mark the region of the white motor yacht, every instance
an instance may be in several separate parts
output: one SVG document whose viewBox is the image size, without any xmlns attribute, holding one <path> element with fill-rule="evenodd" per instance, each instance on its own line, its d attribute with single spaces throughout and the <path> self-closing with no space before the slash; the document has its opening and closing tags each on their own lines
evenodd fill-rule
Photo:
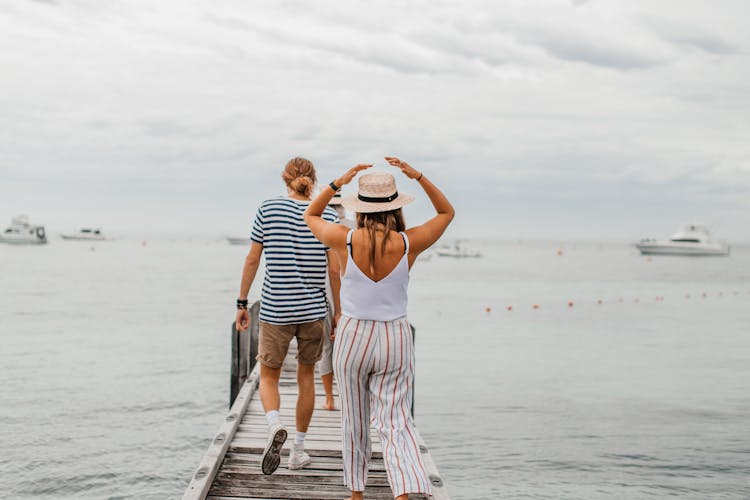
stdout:
<svg viewBox="0 0 750 500">
<path fill-rule="evenodd" d="M 31 224 L 27 216 L 21 215 L 12 218 L 10 226 L 5 229 L 0 236 L 0 242 L 11 244 L 46 244 L 47 240 L 44 226 Z"/>
<path fill-rule="evenodd" d="M 643 255 L 670 255 L 693 256 L 724 256 L 729 255 L 730 249 L 729 245 L 725 243 L 712 238 L 706 226 L 698 224 L 687 224 L 667 240 L 644 239 L 635 245 Z"/>
<path fill-rule="evenodd" d="M 62 239 L 67 240 L 101 241 L 107 239 L 100 228 L 82 228 L 77 231 L 72 233 L 61 234 Z"/>
<path fill-rule="evenodd" d="M 444 245 L 436 248 L 435 253 L 439 256 L 443 257 L 466 258 L 475 258 L 482 257 L 482 255 L 478 250 L 465 246 L 461 241 L 457 241 L 452 245 Z"/>
</svg>

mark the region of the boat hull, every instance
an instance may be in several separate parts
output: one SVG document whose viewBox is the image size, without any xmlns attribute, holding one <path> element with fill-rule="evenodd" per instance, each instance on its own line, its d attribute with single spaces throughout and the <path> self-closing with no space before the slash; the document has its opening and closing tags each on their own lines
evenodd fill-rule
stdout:
<svg viewBox="0 0 750 500">
<path fill-rule="evenodd" d="M 61 235 L 61 239 L 69 241 L 104 241 L 106 238 L 103 236 L 96 237 L 90 236 L 68 235 Z"/>
<path fill-rule="evenodd" d="M 700 246 L 696 245 L 692 246 L 682 245 L 658 244 L 635 244 L 642 255 L 659 255 L 682 256 L 729 256 L 730 250 L 728 246 Z"/>
<path fill-rule="evenodd" d="M 442 257 L 461 258 L 478 258 L 482 256 L 480 253 L 459 253 L 447 251 L 439 251 L 439 250 L 435 252 L 438 256 Z"/>
<path fill-rule="evenodd" d="M 46 238 L 42 239 L 38 238 L 12 238 L 4 237 L 0 236 L 0 243 L 15 245 L 40 245 L 47 244 Z"/>
</svg>

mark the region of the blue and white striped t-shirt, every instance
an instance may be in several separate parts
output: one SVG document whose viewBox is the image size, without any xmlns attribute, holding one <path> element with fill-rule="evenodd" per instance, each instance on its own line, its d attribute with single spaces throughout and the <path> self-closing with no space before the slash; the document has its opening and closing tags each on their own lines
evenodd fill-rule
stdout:
<svg viewBox="0 0 750 500">
<path fill-rule="evenodd" d="M 259 320 L 273 324 L 298 324 L 323 319 L 327 315 L 326 284 L 327 247 L 317 240 L 303 220 L 303 213 L 310 203 L 286 197 L 279 197 L 264 201 L 259 208 L 253 226 L 251 236 L 252 241 L 263 245 L 266 263 L 265 276 L 262 290 Z M 324 220 L 337 223 L 339 218 L 333 209 L 327 207 L 322 216 Z"/>
</svg>

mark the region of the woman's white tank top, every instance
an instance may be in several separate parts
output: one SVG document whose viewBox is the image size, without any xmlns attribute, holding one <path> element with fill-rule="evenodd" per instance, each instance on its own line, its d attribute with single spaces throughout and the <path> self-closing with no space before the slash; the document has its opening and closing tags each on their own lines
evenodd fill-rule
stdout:
<svg viewBox="0 0 750 500">
<path fill-rule="evenodd" d="M 355 319 L 383 321 L 390 321 L 407 316 L 407 295 L 409 279 L 408 257 L 409 249 L 409 240 L 405 233 L 401 232 L 405 245 L 405 251 L 403 257 L 389 274 L 377 282 L 372 280 L 359 269 L 352 256 L 352 246 L 351 241 L 354 230 L 350 230 L 347 236 L 348 258 L 346 269 L 341 281 L 340 295 L 342 314 Z"/>
</svg>

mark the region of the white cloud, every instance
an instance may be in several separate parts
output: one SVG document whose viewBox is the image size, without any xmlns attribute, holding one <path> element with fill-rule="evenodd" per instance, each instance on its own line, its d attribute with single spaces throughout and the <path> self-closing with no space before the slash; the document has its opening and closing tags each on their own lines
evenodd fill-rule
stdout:
<svg viewBox="0 0 750 500">
<path fill-rule="evenodd" d="M 280 191 L 277 173 L 287 158 L 298 153 L 312 157 L 325 179 L 350 163 L 397 153 L 427 169 L 464 203 L 473 220 L 488 222 L 495 192 L 536 201 L 538 211 L 553 196 L 555 215 L 600 202 L 600 192 L 618 193 L 626 200 L 666 197 L 690 211 L 697 203 L 750 239 L 748 209 L 749 117 L 747 34 L 742 21 L 750 10 L 743 2 L 726 2 L 719 8 L 698 2 L 517 1 L 501 2 L 355 2 L 283 2 L 261 5 L 240 1 L 73 1 L 13 3 L 0 8 L 0 129 L 0 182 L 15 189 L 0 202 L 0 220 L 16 211 L 32 211 L 77 226 L 65 213 L 76 214 L 94 197 L 121 223 L 128 220 L 123 207 L 136 202 L 155 210 L 165 198 L 197 220 L 227 221 L 268 193 Z M 458 221 L 456 232 L 477 233 L 483 224 Z M 602 227 L 607 211 L 591 214 L 590 227 Z M 162 223 L 189 230 L 191 224 L 164 216 Z M 54 210 L 44 199 L 64 200 L 69 210 Z M 490 205 L 476 209 L 474 199 L 486 199 Z M 704 200 L 721 197 L 714 210 Z M 577 232 L 586 233 L 586 221 L 578 221 Z"/>
</svg>

